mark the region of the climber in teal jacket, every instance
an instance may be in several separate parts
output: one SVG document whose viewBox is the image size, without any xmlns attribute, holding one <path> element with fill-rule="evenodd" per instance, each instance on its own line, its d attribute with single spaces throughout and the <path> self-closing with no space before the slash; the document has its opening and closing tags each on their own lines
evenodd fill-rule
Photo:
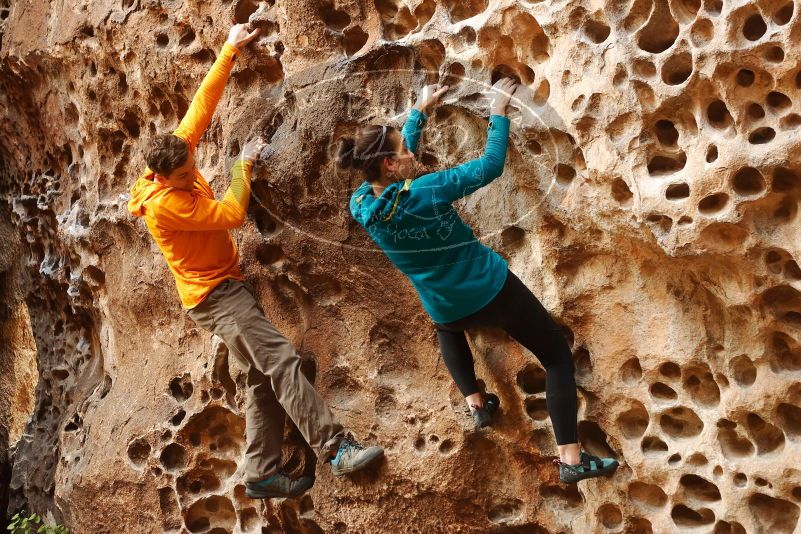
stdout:
<svg viewBox="0 0 801 534">
<path fill-rule="evenodd" d="M 535 296 L 508 268 L 507 262 L 493 250 L 481 243 L 455 210 L 453 202 L 488 184 L 502 174 L 506 157 L 510 123 L 505 115 L 507 105 L 517 87 L 515 82 L 507 78 L 495 83 L 490 92 L 490 113 L 485 151 L 483 156 L 453 168 L 427 173 L 414 156 L 426 119 L 426 111 L 435 105 L 448 87 L 427 86 L 421 92 L 401 132 L 390 126 L 370 125 L 362 127 L 354 137 L 341 137 L 336 159 L 340 166 L 361 172 L 366 179 L 351 196 L 350 209 L 353 216 L 388 257 L 408 278 L 417 291 L 424 307 L 434 322 L 443 360 L 465 398 L 477 429 L 491 425 L 500 405 L 497 395 L 480 391 L 465 330 L 482 327 L 500 327 L 536 355 L 546 370 L 546 402 L 556 436 L 560 457 L 557 462 L 562 481 L 573 482 L 613 472 L 619 464 L 614 459 L 602 459 L 582 451 L 578 443 L 576 385 L 571 351 L 559 327 Z"/>
</svg>

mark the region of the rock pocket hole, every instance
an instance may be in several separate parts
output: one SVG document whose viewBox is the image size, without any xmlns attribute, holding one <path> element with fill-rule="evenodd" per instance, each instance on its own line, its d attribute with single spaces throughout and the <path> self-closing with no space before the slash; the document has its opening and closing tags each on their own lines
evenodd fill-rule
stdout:
<svg viewBox="0 0 801 534">
<path fill-rule="evenodd" d="M 679 0 L 672 2 L 673 13 L 684 22 L 690 22 L 695 18 L 701 6 L 701 0 Z"/>
<path fill-rule="evenodd" d="M 733 124 L 733 119 L 727 107 L 724 102 L 718 99 L 711 102 L 707 108 L 707 116 L 709 121 L 712 126 L 718 129 L 723 129 L 728 127 Z"/>
<path fill-rule="evenodd" d="M 659 371 L 661 375 L 669 379 L 676 380 L 681 377 L 681 369 L 679 365 L 674 362 L 663 362 L 659 367 Z"/>
<path fill-rule="evenodd" d="M 646 436 L 641 442 L 641 449 L 644 454 L 660 454 L 668 451 L 668 447 L 666 443 L 661 439 L 655 436 Z"/>
<path fill-rule="evenodd" d="M 746 388 L 755 382 L 757 375 L 757 370 L 752 361 L 747 355 L 743 354 L 732 359 L 729 363 L 729 367 L 732 377 L 737 384 Z"/>
<path fill-rule="evenodd" d="M 587 420 L 579 422 L 578 429 L 579 439 L 584 448 L 592 454 L 602 457 L 617 457 L 617 455 L 607 443 L 607 435 L 596 422 Z"/>
<path fill-rule="evenodd" d="M 794 1 L 788 1 L 779 7 L 774 13 L 772 18 L 775 23 L 779 25 L 784 25 L 790 22 L 794 12 Z"/>
<path fill-rule="evenodd" d="M 777 112 L 781 112 L 789 109 L 792 105 L 791 99 L 784 94 L 780 92 L 776 91 L 772 91 L 767 94 L 766 101 L 767 105 L 773 110 Z"/>
<path fill-rule="evenodd" d="M 343 46 L 348 57 L 352 56 L 364 47 L 368 39 L 369 35 L 357 26 L 346 29 L 343 35 Z"/>
<path fill-rule="evenodd" d="M 626 384 L 633 384 L 639 382 L 642 377 L 642 370 L 638 357 L 633 357 L 626 361 L 621 367 L 620 371 L 621 377 Z"/>
<path fill-rule="evenodd" d="M 255 254 L 258 261 L 264 265 L 275 265 L 281 263 L 285 258 L 283 250 L 280 246 L 269 243 L 261 243 L 256 250 Z"/>
<path fill-rule="evenodd" d="M 556 177 L 557 183 L 561 185 L 566 187 L 572 182 L 576 175 L 575 169 L 571 165 L 560 163 L 556 165 L 554 170 Z"/>
<path fill-rule="evenodd" d="M 686 155 L 682 151 L 678 156 L 664 155 L 655 155 L 648 163 L 647 169 L 650 175 L 655 177 L 673 174 L 683 169 L 686 163 Z"/>
<path fill-rule="evenodd" d="M 618 177 L 612 181 L 610 188 L 612 196 L 617 202 L 623 205 L 630 204 L 633 197 L 633 194 L 628 185 L 622 178 Z"/>
<path fill-rule="evenodd" d="M 708 371 L 699 370 L 699 372 L 695 372 L 688 374 L 683 383 L 684 388 L 698 405 L 705 407 L 716 407 L 720 401 L 720 390 L 717 384 L 713 378 L 712 373 Z"/>
<path fill-rule="evenodd" d="M 656 122 L 655 127 L 657 137 L 660 142 L 661 143 L 666 146 L 675 146 L 679 138 L 679 134 L 673 123 L 671 121 L 662 119 Z"/>
<path fill-rule="evenodd" d="M 662 4 L 657 4 L 650 19 L 645 27 L 641 31 L 637 41 L 639 48 L 645 51 L 656 54 L 663 52 L 672 46 L 679 34 L 679 27 L 675 20 L 671 17 L 666 2 L 662 8 Z"/>
<path fill-rule="evenodd" d="M 732 185 L 736 193 L 743 196 L 752 196 L 761 194 L 765 190 L 766 186 L 764 178 L 758 170 L 752 167 L 743 167 L 732 177 Z"/>
<path fill-rule="evenodd" d="M 707 163 L 711 163 L 715 161 L 718 157 L 718 149 L 716 145 L 713 144 L 708 147 L 706 154 L 705 159 Z"/>
<path fill-rule="evenodd" d="M 783 61 L 785 57 L 784 50 L 779 46 L 772 46 L 765 50 L 763 57 L 768 61 L 774 63 L 779 63 Z"/>
<path fill-rule="evenodd" d="M 786 116 L 781 118 L 780 122 L 780 126 L 782 130 L 795 129 L 801 127 L 801 115 L 795 113 L 791 113 Z"/>
<path fill-rule="evenodd" d="M 525 237 L 525 230 L 515 225 L 505 228 L 501 233 L 501 237 L 504 248 L 516 248 L 523 244 L 523 241 Z"/>
<path fill-rule="evenodd" d="M 617 529 L 622 525 L 623 517 L 621 510 L 616 504 L 609 503 L 600 507 L 597 512 L 599 520 L 604 527 L 608 529 Z"/>
<path fill-rule="evenodd" d="M 329 2 L 322 2 L 319 7 L 319 14 L 325 25 L 329 28 L 337 32 L 340 32 L 350 24 L 351 20 L 350 16 L 346 12 L 335 9 L 333 5 Z"/>
<path fill-rule="evenodd" d="M 517 499 L 512 500 L 493 505 L 488 511 L 487 514 L 488 519 L 493 523 L 498 524 L 506 524 L 515 521 L 522 515 L 524 507 L 523 502 Z"/>
<path fill-rule="evenodd" d="M 545 399 L 533 397 L 530 397 L 525 400 L 525 410 L 529 417 L 537 421 L 543 421 L 547 419 L 548 415 L 547 405 Z"/>
<path fill-rule="evenodd" d="M 669 200 L 682 200 L 690 196 L 690 186 L 686 184 L 682 183 L 682 184 L 670 184 L 665 192 L 665 197 Z"/>
<path fill-rule="evenodd" d="M 187 466 L 187 456 L 184 447 L 176 443 L 172 443 L 163 449 L 160 458 L 162 465 L 169 471 L 175 471 Z"/>
<path fill-rule="evenodd" d="M 780 403 L 776 409 L 777 421 L 784 432 L 789 436 L 793 438 L 797 438 L 801 437 L 801 409 L 797 406 L 785 403 Z"/>
<path fill-rule="evenodd" d="M 729 198 L 726 193 L 716 193 L 703 198 L 699 203 L 698 210 L 705 215 L 713 215 L 722 211 L 727 205 Z"/>
<path fill-rule="evenodd" d="M 767 26 L 760 14 L 756 13 L 746 19 L 742 31 L 744 37 L 750 41 L 757 41 L 767 32 Z"/>
<path fill-rule="evenodd" d="M 757 532 L 769 532 L 772 534 L 790 534 L 795 531 L 799 516 L 799 507 L 795 504 L 789 501 L 772 497 L 761 493 L 756 493 L 749 498 L 748 505 L 757 526 Z"/>
<path fill-rule="evenodd" d="M 628 488 L 628 495 L 631 501 L 642 507 L 656 509 L 664 507 L 667 503 L 668 497 L 662 488 L 656 485 L 635 481 L 630 484 Z"/>
<path fill-rule="evenodd" d="M 767 422 L 758 415 L 754 413 L 749 413 L 746 418 L 746 427 L 749 435 L 757 447 L 757 454 L 762 455 L 783 449 L 785 442 L 784 434 L 775 426 Z"/>
<path fill-rule="evenodd" d="M 184 32 L 179 41 L 179 45 L 184 47 L 190 45 L 195 39 L 195 31 L 191 28 L 187 28 Z"/>
<path fill-rule="evenodd" d="M 193 386 L 191 382 L 191 376 L 187 373 L 179 377 L 174 377 L 169 384 L 169 389 L 172 396 L 179 402 L 184 402 L 192 396 L 193 392 Z"/>
<path fill-rule="evenodd" d="M 534 394 L 543 393 L 545 390 L 545 379 L 546 375 L 544 369 L 535 364 L 531 363 L 525 366 L 517 375 L 517 384 L 520 389 L 527 394 Z"/>
<path fill-rule="evenodd" d="M 607 40 L 610 34 L 610 27 L 602 22 L 590 20 L 585 23 L 584 32 L 590 41 L 596 44 L 600 44 Z"/>
<path fill-rule="evenodd" d="M 688 408 L 682 406 L 669 409 L 663 413 L 659 420 L 660 426 L 665 433 L 675 439 L 691 438 L 699 435 L 703 428 L 704 424 L 694 411 Z"/>
<path fill-rule="evenodd" d="M 716 502 L 721 500 L 721 494 L 717 486 L 713 483 L 699 476 L 692 474 L 688 474 L 681 477 L 679 482 L 685 491 L 687 496 L 697 501 L 706 502 Z"/>
<path fill-rule="evenodd" d="M 748 69 L 740 69 L 737 74 L 735 79 L 737 84 L 743 87 L 748 87 L 752 85 L 755 80 L 755 76 L 754 72 Z"/>
<path fill-rule="evenodd" d="M 718 422 L 718 441 L 724 457 L 728 459 L 743 458 L 751 456 L 754 451 L 754 446 L 748 439 L 740 436 L 735 429 L 737 425 L 725 419 Z"/>
<path fill-rule="evenodd" d="M 149 457 L 151 450 L 150 444 L 143 438 L 136 438 L 130 442 L 127 449 L 127 453 L 129 458 L 133 464 L 139 467 L 143 466 Z"/>
<path fill-rule="evenodd" d="M 776 134 L 774 129 L 770 127 L 762 127 L 755 130 L 750 134 L 748 139 L 749 143 L 754 144 L 764 144 L 768 143 L 774 139 Z"/>
<path fill-rule="evenodd" d="M 488 0 L 445 0 L 445 4 L 452 22 L 458 22 L 474 16 L 486 10 L 488 4 Z"/>
<path fill-rule="evenodd" d="M 693 24 L 691 31 L 691 36 L 692 44 L 697 47 L 701 47 L 708 43 L 713 38 L 714 32 L 714 26 L 711 20 L 707 19 L 700 19 Z"/>
<path fill-rule="evenodd" d="M 178 426 L 183 420 L 186 414 L 185 410 L 181 409 L 171 418 L 171 424 L 174 426 Z"/>
<path fill-rule="evenodd" d="M 676 526 L 684 528 L 696 528 L 708 525 L 713 524 L 715 520 L 715 515 L 709 508 L 702 508 L 695 510 L 683 504 L 680 504 L 673 507 L 671 511 L 671 517 Z"/>
<path fill-rule="evenodd" d="M 747 109 L 747 113 L 749 117 L 754 120 L 758 120 L 763 118 L 765 116 L 765 112 L 763 107 L 757 103 L 751 103 Z"/>
<path fill-rule="evenodd" d="M 667 401 L 671 401 L 677 399 L 677 395 L 676 391 L 669 386 L 661 382 L 656 382 L 651 386 L 649 391 L 654 398 L 660 400 Z"/>
<path fill-rule="evenodd" d="M 681 85 L 689 78 L 693 71 L 692 58 L 691 54 L 687 52 L 682 52 L 669 59 L 662 67 L 662 80 L 669 85 Z"/>
<path fill-rule="evenodd" d="M 643 404 L 633 400 L 633 406 L 628 410 L 620 414 L 617 419 L 617 423 L 624 436 L 629 439 L 639 439 L 645 432 L 649 423 L 649 415 Z"/>
<path fill-rule="evenodd" d="M 785 264 L 785 276 L 789 279 L 795 281 L 801 280 L 801 269 L 795 260 L 788 260 Z"/>
<path fill-rule="evenodd" d="M 236 511 L 233 504 L 228 498 L 222 496 L 214 495 L 197 501 L 192 504 L 186 513 L 185 521 L 187 530 L 192 533 L 200 533 L 205 532 L 209 534 L 220 534 L 233 531 L 237 521 Z"/>
</svg>

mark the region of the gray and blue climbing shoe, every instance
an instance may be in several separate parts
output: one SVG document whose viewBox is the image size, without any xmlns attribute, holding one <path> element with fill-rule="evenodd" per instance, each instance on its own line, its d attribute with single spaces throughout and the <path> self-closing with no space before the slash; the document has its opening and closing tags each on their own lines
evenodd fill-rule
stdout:
<svg viewBox="0 0 801 534">
<path fill-rule="evenodd" d="M 616 459 L 608 458 L 600 458 L 582 451 L 580 454 L 580 463 L 573 465 L 561 462 L 558 459 L 554 461 L 558 466 L 561 481 L 572 484 L 585 479 L 611 474 L 618 468 L 619 464 Z"/>
<path fill-rule="evenodd" d="M 494 393 L 484 393 L 484 404 L 481 408 L 475 405 L 470 405 L 470 411 L 477 429 L 480 429 L 492 425 L 494 417 L 500 405 L 500 400 Z"/>
<path fill-rule="evenodd" d="M 254 499 L 277 498 L 288 498 L 297 497 L 312 487 L 316 479 L 311 476 L 302 476 L 296 479 L 292 479 L 280 471 L 262 481 L 254 482 L 246 482 L 246 495 L 250 498 Z"/>
<path fill-rule="evenodd" d="M 383 456 L 384 452 L 382 448 L 377 446 L 365 447 L 357 442 L 349 432 L 340 443 L 336 456 L 330 460 L 333 475 L 340 476 L 363 469 Z"/>
</svg>

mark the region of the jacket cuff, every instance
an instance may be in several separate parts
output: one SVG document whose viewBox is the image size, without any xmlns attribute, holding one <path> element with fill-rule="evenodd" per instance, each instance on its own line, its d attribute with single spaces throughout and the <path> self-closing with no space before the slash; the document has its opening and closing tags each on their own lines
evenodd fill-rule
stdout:
<svg viewBox="0 0 801 534">
<path fill-rule="evenodd" d="M 233 60 L 235 56 L 239 53 L 239 50 L 233 45 L 227 42 L 222 46 L 221 54 L 229 59 Z"/>
<path fill-rule="evenodd" d="M 247 171 L 251 170 L 254 165 L 253 161 L 244 160 L 238 157 L 232 166 L 232 170 L 238 168 L 246 169 Z"/>
<path fill-rule="evenodd" d="M 409 112 L 409 120 L 415 121 L 418 127 L 424 125 L 427 120 L 426 115 L 420 111 L 412 107 Z"/>
<path fill-rule="evenodd" d="M 491 115 L 489 121 L 488 130 L 500 130 L 508 134 L 510 125 L 510 121 L 507 116 L 497 115 Z"/>
</svg>

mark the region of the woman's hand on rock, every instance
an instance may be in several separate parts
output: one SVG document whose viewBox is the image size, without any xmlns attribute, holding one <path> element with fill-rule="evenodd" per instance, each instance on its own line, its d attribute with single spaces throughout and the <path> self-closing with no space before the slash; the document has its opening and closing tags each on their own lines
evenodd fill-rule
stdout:
<svg viewBox="0 0 801 534">
<path fill-rule="evenodd" d="M 424 86 L 417 96 L 417 100 L 413 108 L 425 114 L 427 114 L 430 109 L 437 104 L 440 98 L 449 88 L 448 86 L 440 86 L 436 84 Z"/>
<path fill-rule="evenodd" d="M 492 87 L 490 91 L 490 115 L 505 115 L 507 106 L 519 84 L 517 84 L 512 78 L 500 78 Z"/>
</svg>

